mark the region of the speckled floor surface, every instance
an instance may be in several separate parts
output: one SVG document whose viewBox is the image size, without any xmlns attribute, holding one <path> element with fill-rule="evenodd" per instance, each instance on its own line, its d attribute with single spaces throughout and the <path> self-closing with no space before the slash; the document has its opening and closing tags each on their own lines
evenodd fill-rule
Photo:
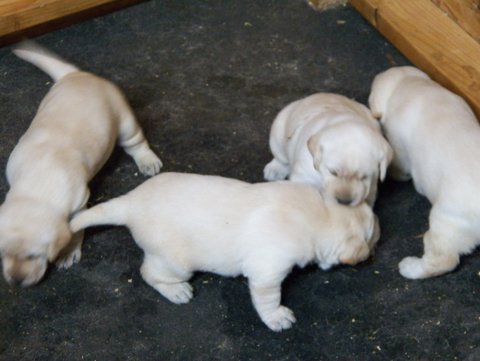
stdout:
<svg viewBox="0 0 480 361">
<path fill-rule="evenodd" d="M 421 234 L 426 230 L 429 203 L 415 192 L 411 184 L 388 181 L 381 186 L 377 209 L 383 233 L 374 259 L 356 267 L 341 267 L 325 272 L 314 267 L 295 269 L 283 286 L 284 303 L 295 311 L 298 321 L 291 330 L 276 334 L 267 329 L 256 315 L 250 300 L 246 280 L 198 273 L 194 278 L 195 298 L 187 305 L 178 306 L 168 302 L 141 280 L 139 272 L 142 254 L 125 228 L 104 227 L 88 230 L 81 263 L 66 271 L 52 268 L 38 286 L 27 289 L 11 287 L 0 280 L 0 360 L 476 360 L 480 359 L 480 307 L 478 296 L 480 261 L 478 252 L 463 258 L 461 266 L 448 276 L 422 281 L 407 281 L 398 274 L 397 264 L 404 256 L 422 253 Z M 275 114 L 289 102 L 318 91 L 341 93 L 365 103 L 373 75 L 391 66 L 409 63 L 349 6 L 320 13 L 309 8 L 303 0 L 261 1 L 150 1 L 40 37 L 38 41 L 85 69 L 111 79 L 123 89 L 155 151 L 163 158 L 164 170 L 229 176 L 252 182 L 262 181 L 262 168 L 269 160 L 268 131 Z M 51 85 L 50 79 L 39 70 L 13 56 L 9 47 L 0 49 L 0 165 L 3 170 L 10 152 L 29 124 L 40 101 Z M 144 181 L 129 158 L 118 149 L 92 184 L 91 205 L 122 194 Z M 3 176 L 0 180 L 0 192 L 4 195 L 8 188 Z"/>
</svg>

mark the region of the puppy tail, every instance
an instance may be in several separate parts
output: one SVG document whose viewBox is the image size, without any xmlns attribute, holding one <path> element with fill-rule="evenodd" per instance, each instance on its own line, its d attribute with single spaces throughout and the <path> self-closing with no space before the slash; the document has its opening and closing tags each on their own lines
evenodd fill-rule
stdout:
<svg viewBox="0 0 480 361">
<path fill-rule="evenodd" d="M 81 211 L 74 215 L 70 223 L 71 232 L 75 232 L 91 226 L 106 225 L 124 225 L 126 220 L 126 215 L 128 208 L 126 202 L 122 201 L 122 197 L 118 197 L 107 202 L 99 204 L 91 208 Z"/>
<path fill-rule="evenodd" d="M 56 82 L 68 74 L 80 71 L 77 67 L 65 61 L 55 54 L 49 51 L 32 41 L 27 40 L 20 43 L 13 51 L 16 56 L 38 67 L 50 76 Z"/>
</svg>

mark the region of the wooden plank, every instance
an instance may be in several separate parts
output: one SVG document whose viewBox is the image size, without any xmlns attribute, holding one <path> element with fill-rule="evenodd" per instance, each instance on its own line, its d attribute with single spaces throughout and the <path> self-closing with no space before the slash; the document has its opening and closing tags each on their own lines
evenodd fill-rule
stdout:
<svg viewBox="0 0 480 361">
<path fill-rule="evenodd" d="M 30 36 L 73 24 L 74 23 L 89 17 L 101 15 L 142 1 L 143 0 L 0 0 L 0 44 L 5 44 L 17 40 L 23 36 Z"/>
<path fill-rule="evenodd" d="M 442 10 L 456 23 L 467 33 L 474 38 L 477 42 L 480 42 L 480 2 L 477 0 L 430 0 Z"/>
<path fill-rule="evenodd" d="M 375 10 L 376 28 L 418 67 L 428 73 L 432 78 L 466 99 L 473 108 L 479 118 L 480 116 L 480 45 L 451 19 L 429 0 L 404 0 L 400 1 L 380 0 Z M 361 2 L 365 0 L 355 0 Z"/>
</svg>

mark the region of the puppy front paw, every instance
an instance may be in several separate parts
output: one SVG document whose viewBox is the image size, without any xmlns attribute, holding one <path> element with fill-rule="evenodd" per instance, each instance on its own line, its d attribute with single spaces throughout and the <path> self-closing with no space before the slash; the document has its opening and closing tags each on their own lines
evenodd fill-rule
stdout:
<svg viewBox="0 0 480 361">
<path fill-rule="evenodd" d="M 264 171 L 264 179 L 268 181 L 274 181 L 281 180 L 285 179 L 288 175 L 289 173 L 289 169 L 288 165 L 284 165 L 274 158 L 274 159 L 265 166 Z"/>
<path fill-rule="evenodd" d="M 135 155 L 134 159 L 141 173 L 147 176 L 152 176 L 158 173 L 163 165 L 162 161 L 160 160 L 154 152 L 149 149 L 139 154 Z"/>
<path fill-rule="evenodd" d="M 296 322 L 296 319 L 292 310 L 284 306 L 280 305 L 277 309 L 267 315 L 262 317 L 262 319 L 264 322 L 272 331 L 279 332 L 285 329 L 288 329 L 292 327 L 292 324 Z"/>
<path fill-rule="evenodd" d="M 56 262 L 56 264 L 57 268 L 62 269 L 66 269 L 70 268 L 73 264 L 77 263 L 81 260 L 81 256 L 82 252 L 80 247 L 76 247 L 73 251 L 69 253 L 64 255 L 60 255 Z"/>
<path fill-rule="evenodd" d="M 187 303 L 192 299 L 193 295 L 193 289 L 191 285 L 187 282 L 180 282 L 182 283 L 167 284 L 161 283 L 163 284 L 157 284 L 155 287 L 162 295 L 170 301 L 176 304 L 183 304 Z"/>
<path fill-rule="evenodd" d="M 402 276 L 409 279 L 418 279 L 428 277 L 425 271 L 424 267 L 424 263 L 422 258 L 414 257 L 405 257 L 399 264 L 399 271 Z"/>
</svg>

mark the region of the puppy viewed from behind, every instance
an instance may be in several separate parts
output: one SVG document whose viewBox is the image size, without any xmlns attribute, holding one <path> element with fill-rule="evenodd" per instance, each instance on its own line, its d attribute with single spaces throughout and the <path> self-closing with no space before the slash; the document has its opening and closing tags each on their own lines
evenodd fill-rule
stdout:
<svg viewBox="0 0 480 361">
<path fill-rule="evenodd" d="M 382 135 L 377 121 L 372 117 L 368 108 L 341 95 L 325 93 L 318 93 L 292 103 L 285 107 L 277 116 L 273 123 L 270 134 L 270 147 L 274 157 L 272 161 L 265 166 L 264 173 L 265 179 L 271 181 L 288 178 L 293 181 L 309 183 L 318 189 L 325 196 L 342 204 L 356 206 L 365 200 L 372 206 L 376 198 L 378 179 L 384 180 L 387 167 L 393 155 L 391 148 Z"/>
<path fill-rule="evenodd" d="M 152 175 L 158 172 L 162 164 L 160 160 L 151 150 L 130 108 L 120 90 L 112 83 L 95 75 L 81 71 L 76 67 L 67 63 L 31 42 L 24 43 L 14 51 L 17 56 L 39 67 L 54 79 L 55 83 L 43 100 L 29 128 L 21 138 L 9 157 L 6 173 L 10 188 L 0 209 L 0 246 L 4 277 L 9 283 L 27 286 L 37 283 L 45 273 L 49 261 L 56 261 L 58 266 L 67 268 L 80 259 L 83 233 L 72 235 L 68 223 L 71 214 L 84 207 L 89 196 L 88 183 L 105 162 L 112 151 L 117 138 L 127 153 L 132 156 L 142 173 Z"/>
<path fill-rule="evenodd" d="M 478 245 L 480 238 L 480 196 L 478 191 L 480 182 L 480 128 L 473 112 L 464 100 L 433 81 L 424 72 L 409 66 L 392 68 L 376 76 L 373 83 L 369 100 L 372 113 L 380 119 L 386 135 L 396 153 L 389 170 L 390 175 L 396 180 L 407 180 L 411 178 L 417 191 L 428 198 L 432 205 L 429 220 L 429 228 L 423 238 L 424 246 L 424 253 L 422 257 L 406 257 L 399 264 L 400 273 L 407 278 L 415 279 L 436 276 L 453 270 L 458 264 L 460 255 L 469 253 Z"/>
<path fill-rule="evenodd" d="M 379 237 L 371 208 L 363 203 L 356 207 L 346 207 L 333 202 L 325 201 L 316 190 L 308 185 L 285 182 L 251 184 L 236 180 L 214 176 L 172 173 L 165 173 L 149 180 L 127 194 L 79 213 L 71 220 L 72 230 L 77 231 L 89 226 L 107 224 L 124 225 L 128 227 L 137 243 L 145 252 L 141 273 L 145 281 L 173 303 L 187 303 L 192 297 L 192 288 L 188 282 L 194 271 L 212 272 L 226 276 L 243 275 L 248 278 L 252 301 L 263 322 L 272 330 L 277 331 L 291 327 L 295 319 L 291 310 L 281 305 L 281 283 L 295 265 L 302 267 L 314 260 L 323 270 L 339 263 L 353 265 L 366 259 Z"/>
</svg>

